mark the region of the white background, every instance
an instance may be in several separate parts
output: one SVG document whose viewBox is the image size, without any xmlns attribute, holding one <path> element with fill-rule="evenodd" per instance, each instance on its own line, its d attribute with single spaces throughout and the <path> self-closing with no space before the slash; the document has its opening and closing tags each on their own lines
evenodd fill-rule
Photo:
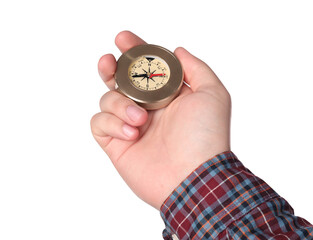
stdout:
<svg viewBox="0 0 313 240">
<path fill-rule="evenodd" d="M 232 150 L 249 169 L 266 181 L 294 207 L 296 214 L 313 222 L 312 193 L 312 176 L 313 158 L 312 149 L 313 123 L 312 108 L 313 18 L 311 1 L 164 1 L 56 1 L 0 1 L 0 239 L 68 239 L 162 239 L 163 223 L 157 211 L 140 200 L 129 190 L 91 135 L 89 123 L 91 116 L 99 111 L 98 102 L 107 89 L 98 76 L 97 63 L 102 54 L 111 52 L 118 58 L 120 54 L 114 44 L 115 35 L 122 30 L 131 30 L 150 43 L 161 45 L 173 51 L 177 46 L 182 46 L 209 64 L 224 83 L 232 96 L 233 105 L 232 128 Z"/>
</svg>

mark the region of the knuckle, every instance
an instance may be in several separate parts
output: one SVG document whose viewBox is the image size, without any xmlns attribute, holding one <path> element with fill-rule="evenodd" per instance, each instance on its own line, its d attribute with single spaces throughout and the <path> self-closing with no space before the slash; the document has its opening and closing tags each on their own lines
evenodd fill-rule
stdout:
<svg viewBox="0 0 313 240">
<path fill-rule="evenodd" d="M 102 113 L 98 113 L 94 114 L 90 120 L 90 125 L 92 133 L 94 133 L 96 130 L 97 122 L 98 122 L 101 115 L 100 114 Z"/>
<path fill-rule="evenodd" d="M 105 101 L 106 101 L 107 95 L 109 93 L 105 93 L 104 96 L 103 94 L 99 101 L 99 106 L 101 110 L 102 108 L 102 107 Z"/>
<path fill-rule="evenodd" d="M 91 130 L 93 135 L 100 136 L 104 134 L 107 130 L 111 128 L 115 120 L 114 116 L 113 115 L 101 112 L 97 113 L 98 114 L 93 115 L 90 121 Z"/>
<path fill-rule="evenodd" d="M 116 99 L 118 98 L 120 94 L 117 92 L 113 90 L 109 91 L 103 95 L 100 99 L 99 103 L 100 109 L 104 109 L 103 108 L 106 104 L 111 105 L 115 100 Z"/>
<path fill-rule="evenodd" d="M 136 104 L 134 101 L 123 95 L 115 90 L 113 90 L 106 93 L 101 97 L 100 102 L 100 108 L 102 112 L 107 112 L 117 116 L 122 119 L 126 118 L 125 114 L 127 106 Z"/>
<path fill-rule="evenodd" d="M 133 106 L 134 102 L 132 100 L 125 96 L 120 93 L 116 92 L 114 97 L 110 103 L 110 107 L 112 110 L 116 110 L 124 108 L 127 106 L 132 104 Z"/>
<path fill-rule="evenodd" d="M 101 113 L 100 112 L 95 114 L 91 117 L 90 123 L 93 124 L 99 119 Z"/>
</svg>

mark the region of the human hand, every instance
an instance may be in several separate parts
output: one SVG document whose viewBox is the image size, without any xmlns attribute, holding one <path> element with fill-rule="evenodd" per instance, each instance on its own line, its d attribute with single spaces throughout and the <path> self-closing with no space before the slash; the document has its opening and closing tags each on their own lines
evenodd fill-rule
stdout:
<svg viewBox="0 0 313 240">
<path fill-rule="evenodd" d="M 98 67 L 100 76 L 111 91 L 104 94 L 100 101 L 101 112 L 94 115 L 91 120 L 91 128 L 94 137 L 101 147 L 107 154 L 123 179 L 138 197 L 159 210 L 162 204 L 175 188 L 194 170 L 205 161 L 219 153 L 230 150 L 230 126 L 231 104 L 230 96 L 223 85 L 211 69 L 203 62 L 182 48 L 177 48 L 174 53 L 181 62 L 184 72 L 184 81 L 189 85 L 183 84 L 180 94 L 166 107 L 158 110 L 148 111 L 140 107 L 133 101 L 114 90 L 115 82 L 113 75 L 116 69 L 116 60 L 112 54 L 104 55 L 99 61 Z M 117 47 L 123 52 L 137 45 L 145 44 L 145 42 L 131 32 L 125 31 L 118 34 L 115 40 Z"/>
</svg>

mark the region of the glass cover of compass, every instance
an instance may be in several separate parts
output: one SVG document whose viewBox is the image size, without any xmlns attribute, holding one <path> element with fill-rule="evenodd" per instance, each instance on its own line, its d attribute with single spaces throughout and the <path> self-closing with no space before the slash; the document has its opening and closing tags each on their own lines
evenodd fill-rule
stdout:
<svg viewBox="0 0 313 240">
<path fill-rule="evenodd" d="M 152 110 L 164 107 L 170 103 L 178 94 L 183 82 L 183 71 L 180 62 L 173 53 L 166 49 L 156 45 L 146 44 L 132 48 L 123 54 L 119 59 L 117 63 L 117 69 L 115 76 L 117 90 L 148 110 Z"/>
</svg>

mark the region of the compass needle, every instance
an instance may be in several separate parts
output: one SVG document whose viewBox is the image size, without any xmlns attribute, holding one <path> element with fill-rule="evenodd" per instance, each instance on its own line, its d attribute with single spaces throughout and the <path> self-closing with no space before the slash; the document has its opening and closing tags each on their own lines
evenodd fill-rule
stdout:
<svg viewBox="0 0 313 240">
<path fill-rule="evenodd" d="M 134 78 L 139 77 L 146 77 L 148 75 L 146 74 L 137 74 L 130 76 Z"/>
</svg>

